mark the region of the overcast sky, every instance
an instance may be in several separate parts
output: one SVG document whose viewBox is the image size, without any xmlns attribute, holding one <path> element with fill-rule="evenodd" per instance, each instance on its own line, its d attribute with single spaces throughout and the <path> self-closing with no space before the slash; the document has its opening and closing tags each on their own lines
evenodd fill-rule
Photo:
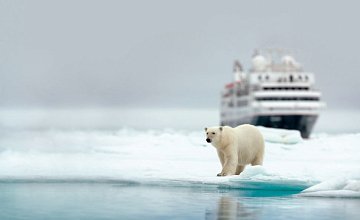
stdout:
<svg viewBox="0 0 360 220">
<path fill-rule="evenodd" d="M 136 107 L 217 108 L 219 104 L 219 95 L 224 83 L 232 80 L 232 67 L 234 59 L 240 59 L 246 69 L 250 68 L 250 61 L 254 48 L 271 47 L 281 47 L 293 49 L 297 60 L 303 64 L 305 70 L 315 73 L 317 80 L 317 88 L 321 90 L 329 108 L 360 108 L 360 30 L 359 25 L 360 17 L 358 1 L 196 1 L 85 1 L 6 1 L 0 0 L 0 107 L 79 107 L 97 106 Z"/>
</svg>

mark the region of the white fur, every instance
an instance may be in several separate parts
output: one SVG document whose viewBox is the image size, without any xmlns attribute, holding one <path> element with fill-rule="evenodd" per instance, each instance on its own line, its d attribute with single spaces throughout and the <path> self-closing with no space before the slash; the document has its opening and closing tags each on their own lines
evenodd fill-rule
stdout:
<svg viewBox="0 0 360 220">
<path fill-rule="evenodd" d="M 258 129 L 254 125 L 245 124 L 234 128 L 228 126 L 218 127 L 211 127 L 205 129 L 207 136 L 207 138 L 216 149 L 222 166 L 222 171 L 217 176 L 235 175 L 234 174 L 238 175 L 242 172 L 247 164 L 256 165 L 262 165 L 263 161 L 264 153 L 264 140 L 262 135 Z"/>
</svg>

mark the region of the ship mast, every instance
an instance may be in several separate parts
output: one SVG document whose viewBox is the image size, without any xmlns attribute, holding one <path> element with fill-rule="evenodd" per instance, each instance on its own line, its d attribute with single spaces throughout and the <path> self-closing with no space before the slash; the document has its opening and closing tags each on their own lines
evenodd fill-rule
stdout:
<svg viewBox="0 0 360 220">
<path fill-rule="evenodd" d="M 241 64 L 238 60 L 235 60 L 234 63 L 233 70 L 234 74 L 234 78 L 235 82 L 239 83 L 243 81 L 245 78 L 245 74 L 243 70 L 243 68 Z"/>
</svg>

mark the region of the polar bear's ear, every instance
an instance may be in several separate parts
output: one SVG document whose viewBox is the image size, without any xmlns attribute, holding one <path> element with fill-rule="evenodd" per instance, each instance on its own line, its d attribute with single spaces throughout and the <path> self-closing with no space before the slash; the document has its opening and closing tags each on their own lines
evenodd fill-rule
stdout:
<svg viewBox="0 0 360 220">
<path fill-rule="evenodd" d="M 221 126 L 219 128 L 221 132 L 223 129 L 223 127 Z"/>
<path fill-rule="evenodd" d="M 207 130 L 206 126 L 204 130 L 205 130 L 206 133 Z"/>
</svg>

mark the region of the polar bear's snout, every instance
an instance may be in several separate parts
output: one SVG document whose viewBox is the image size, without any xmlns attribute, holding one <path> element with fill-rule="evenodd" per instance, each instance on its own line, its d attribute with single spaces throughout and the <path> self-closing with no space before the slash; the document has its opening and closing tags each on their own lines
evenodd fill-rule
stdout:
<svg viewBox="0 0 360 220">
<path fill-rule="evenodd" d="M 222 127 L 212 127 L 210 128 L 205 128 L 206 136 L 206 141 L 207 143 L 211 143 L 213 144 L 218 142 L 219 136 L 222 130 Z"/>
</svg>

